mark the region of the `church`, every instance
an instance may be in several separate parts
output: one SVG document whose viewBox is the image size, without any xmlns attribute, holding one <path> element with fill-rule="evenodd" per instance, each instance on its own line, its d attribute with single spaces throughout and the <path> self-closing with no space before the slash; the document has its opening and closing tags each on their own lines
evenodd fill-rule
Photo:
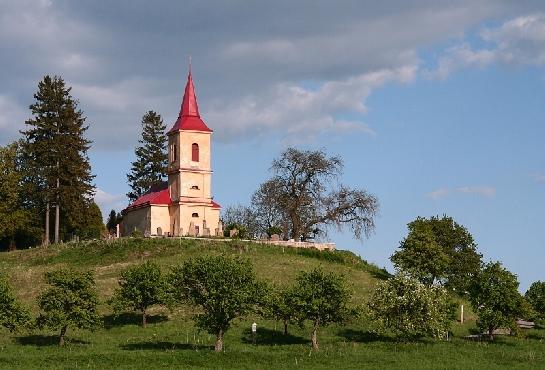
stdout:
<svg viewBox="0 0 545 370">
<path fill-rule="evenodd" d="M 214 201 L 211 195 L 211 139 L 212 131 L 200 117 L 194 85 L 190 68 L 178 118 L 167 133 L 168 139 L 168 182 L 158 188 L 154 188 L 136 200 L 123 210 L 122 235 L 129 236 L 136 230 L 145 236 L 222 236 L 223 232 L 220 220 L 220 205 Z"/>
</svg>

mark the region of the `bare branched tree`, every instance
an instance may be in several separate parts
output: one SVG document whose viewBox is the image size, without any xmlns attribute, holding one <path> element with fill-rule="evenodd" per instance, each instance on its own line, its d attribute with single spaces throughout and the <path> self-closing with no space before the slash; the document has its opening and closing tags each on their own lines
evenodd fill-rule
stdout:
<svg viewBox="0 0 545 370">
<path fill-rule="evenodd" d="M 336 156 L 328 157 L 324 151 L 302 151 L 289 147 L 279 158 L 273 161 L 271 169 L 274 174 L 273 178 L 262 184 L 252 198 L 252 205 L 260 221 L 272 226 L 281 226 L 285 234 L 292 238 L 305 240 L 317 235 L 325 233 L 327 229 L 333 226 L 339 229 L 348 226 L 356 238 L 361 239 L 368 236 L 374 228 L 374 218 L 378 211 L 378 199 L 364 190 L 352 189 L 339 183 L 339 178 L 342 173 L 343 165 L 342 159 Z"/>
</svg>

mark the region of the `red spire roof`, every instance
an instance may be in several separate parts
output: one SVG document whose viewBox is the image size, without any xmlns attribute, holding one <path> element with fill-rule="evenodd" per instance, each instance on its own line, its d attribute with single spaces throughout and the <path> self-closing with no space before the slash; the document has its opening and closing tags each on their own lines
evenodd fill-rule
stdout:
<svg viewBox="0 0 545 370">
<path fill-rule="evenodd" d="M 178 119 L 168 133 L 170 133 L 181 130 L 190 130 L 212 132 L 200 117 L 195 90 L 190 67 L 188 77 L 180 110 Z"/>
</svg>

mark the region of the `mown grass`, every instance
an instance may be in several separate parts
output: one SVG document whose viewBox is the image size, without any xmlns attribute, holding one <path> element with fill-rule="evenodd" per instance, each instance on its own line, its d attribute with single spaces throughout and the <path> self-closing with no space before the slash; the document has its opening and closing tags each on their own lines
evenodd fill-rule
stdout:
<svg viewBox="0 0 545 370">
<path fill-rule="evenodd" d="M 319 330 L 320 351 L 312 352 L 309 345 L 309 328 L 290 327 L 290 336 L 282 336 L 280 324 L 257 317 L 249 317 L 235 322 L 225 339 L 225 352 L 213 353 L 214 336 L 198 331 L 191 322 L 193 311 L 190 307 L 180 307 L 171 312 L 161 308 L 153 310 L 149 326 L 144 329 L 138 326 L 140 319 L 138 315 L 128 313 L 115 318 L 107 305 L 101 304 L 101 312 L 104 316 L 104 327 L 94 332 L 69 329 L 67 346 L 63 348 L 57 347 L 55 333 L 48 331 L 28 330 L 11 335 L 3 329 L 0 338 L 0 367 L 14 369 L 51 368 L 118 368 L 122 369 L 153 368 L 234 368 L 238 369 L 293 368 L 328 368 L 347 369 L 354 368 L 453 369 L 514 368 L 518 369 L 545 368 L 545 329 L 525 332 L 521 338 L 502 337 L 492 342 L 473 342 L 462 338 L 475 328 L 474 317 L 466 303 L 466 323 L 455 323 L 450 341 L 425 340 L 414 342 L 402 342 L 391 336 L 378 336 L 369 330 L 373 326 L 362 318 L 343 326 L 331 326 Z M 354 294 L 354 304 L 363 304 L 366 300 L 378 279 L 388 275 L 376 267 L 368 264 L 349 252 L 323 253 L 240 242 L 156 239 L 124 239 L 116 242 L 92 242 L 54 246 L 47 249 L 38 249 L 0 254 L 0 271 L 8 276 L 21 299 L 36 313 L 35 297 L 44 289 L 43 275 L 45 271 L 65 266 L 94 271 L 102 302 L 111 297 L 121 271 L 128 266 L 150 259 L 158 263 L 166 269 L 189 258 L 204 254 L 238 254 L 250 259 L 259 277 L 280 284 L 288 284 L 298 272 L 320 265 L 327 270 L 345 274 L 351 283 Z M 251 343 L 249 329 L 254 319 L 258 324 L 258 338 L 256 346 Z"/>
</svg>

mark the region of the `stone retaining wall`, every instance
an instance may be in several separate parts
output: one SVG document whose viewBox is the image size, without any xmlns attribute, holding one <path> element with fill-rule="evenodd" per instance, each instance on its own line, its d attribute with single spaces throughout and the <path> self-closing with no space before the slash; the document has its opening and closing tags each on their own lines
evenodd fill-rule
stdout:
<svg viewBox="0 0 545 370">
<path fill-rule="evenodd" d="M 317 249 L 321 251 L 328 250 L 332 251 L 336 249 L 335 243 L 320 243 L 306 242 L 284 241 L 270 241 L 260 240 L 256 242 L 267 244 L 271 244 L 281 246 L 291 247 L 298 248 L 313 248 Z"/>
</svg>

